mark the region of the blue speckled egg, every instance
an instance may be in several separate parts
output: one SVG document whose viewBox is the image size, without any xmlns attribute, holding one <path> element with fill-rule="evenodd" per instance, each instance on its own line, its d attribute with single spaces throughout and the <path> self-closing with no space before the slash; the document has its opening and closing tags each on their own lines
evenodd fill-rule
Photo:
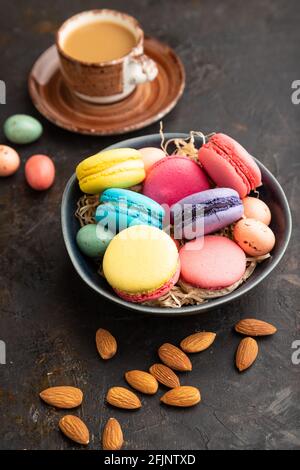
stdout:
<svg viewBox="0 0 300 470">
<path fill-rule="evenodd" d="M 41 123 L 36 119 L 28 115 L 22 114 L 17 114 L 9 117 L 4 123 L 3 131 L 6 137 L 9 141 L 18 144 L 27 144 L 31 143 L 35 141 L 42 135 L 43 129 Z"/>
<path fill-rule="evenodd" d="M 78 232 L 76 238 L 77 245 L 84 254 L 90 257 L 99 257 L 104 255 L 105 251 L 108 246 L 114 235 L 111 231 L 107 230 L 99 224 L 89 224 L 82 227 Z"/>
</svg>

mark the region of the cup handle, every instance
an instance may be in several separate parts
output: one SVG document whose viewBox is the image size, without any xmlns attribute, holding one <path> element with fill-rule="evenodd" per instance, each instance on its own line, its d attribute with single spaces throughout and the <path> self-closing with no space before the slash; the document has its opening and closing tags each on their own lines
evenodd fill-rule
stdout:
<svg viewBox="0 0 300 470">
<path fill-rule="evenodd" d="M 144 83 L 148 81 L 151 81 L 155 79 L 158 73 L 158 69 L 156 63 L 150 58 L 147 55 L 143 54 L 141 55 L 130 59 L 129 68 L 129 84 L 134 85 Z"/>
</svg>

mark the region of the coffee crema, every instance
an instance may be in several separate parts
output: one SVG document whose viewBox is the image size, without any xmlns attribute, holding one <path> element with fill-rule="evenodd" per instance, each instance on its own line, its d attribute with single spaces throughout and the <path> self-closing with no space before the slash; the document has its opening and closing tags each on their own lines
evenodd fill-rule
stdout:
<svg viewBox="0 0 300 470">
<path fill-rule="evenodd" d="M 87 62 L 106 62 L 121 58 L 129 53 L 136 46 L 136 39 L 132 32 L 124 26 L 112 22 L 98 21 L 80 26 L 69 33 L 64 41 L 63 48 L 64 52 L 73 58 L 80 61 Z"/>
</svg>

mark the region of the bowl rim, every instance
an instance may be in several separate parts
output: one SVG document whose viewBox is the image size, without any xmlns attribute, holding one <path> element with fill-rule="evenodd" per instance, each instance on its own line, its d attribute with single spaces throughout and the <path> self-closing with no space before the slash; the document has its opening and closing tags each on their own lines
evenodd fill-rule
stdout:
<svg viewBox="0 0 300 470">
<path fill-rule="evenodd" d="M 126 301 L 122 299 L 115 294 L 95 284 L 84 271 L 81 267 L 71 247 L 71 238 L 70 231 L 68 227 L 66 213 L 68 197 L 71 189 L 77 180 L 75 172 L 69 179 L 65 187 L 62 198 L 61 207 L 61 221 L 63 237 L 66 248 L 72 263 L 75 269 L 84 282 L 93 290 L 107 299 L 123 307 L 143 314 L 163 316 L 185 316 L 203 313 L 228 303 L 240 297 L 248 292 L 269 275 L 278 264 L 282 258 L 287 248 L 291 236 L 292 226 L 292 220 L 290 208 L 285 194 L 280 184 L 273 174 L 257 159 L 253 157 L 258 165 L 268 176 L 274 184 L 281 198 L 281 202 L 286 215 L 287 221 L 285 229 L 285 238 L 280 253 L 278 253 L 276 259 L 273 258 L 263 272 L 250 284 L 245 283 L 239 288 L 225 296 L 209 300 L 209 301 L 199 305 L 184 306 L 179 308 L 161 307 L 154 307 Z M 142 136 L 130 138 L 109 146 L 102 150 L 106 150 L 120 147 L 120 144 L 125 147 L 130 147 L 130 142 L 134 141 L 136 145 L 140 143 L 143 144 L 144 140 L 157 138 L 160 134 L 148 134 Z M 186 133 L 173 132 L 164 134 L 166 140 L 177 138 L 186 138 L 190 135 Z"/>
</svg>

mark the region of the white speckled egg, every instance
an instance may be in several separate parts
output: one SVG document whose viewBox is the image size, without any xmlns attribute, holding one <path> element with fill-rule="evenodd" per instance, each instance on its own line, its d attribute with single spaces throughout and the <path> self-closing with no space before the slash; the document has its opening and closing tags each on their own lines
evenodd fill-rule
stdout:
<svg viewBox="0 0 300 470">
<path fill-rule="evenodd" d="M 162 149 L 157 148 L 153 147 L 144 147 L 146 148 L 139 149 L 139 151 L 142 155 L 143 160 L 146 173 L 147 174 L 151 167 L 158 161 L 166 156 Z"/>
<path fill-rule="evenodd" d="M 0 145 L 0 175 L 1 177 L 5 177 L 14 174 L 18 169 L 20 165 L 20 158 L 17 152 L 12 148 L 8 146 L 4 145 Z"/>
</svg>

